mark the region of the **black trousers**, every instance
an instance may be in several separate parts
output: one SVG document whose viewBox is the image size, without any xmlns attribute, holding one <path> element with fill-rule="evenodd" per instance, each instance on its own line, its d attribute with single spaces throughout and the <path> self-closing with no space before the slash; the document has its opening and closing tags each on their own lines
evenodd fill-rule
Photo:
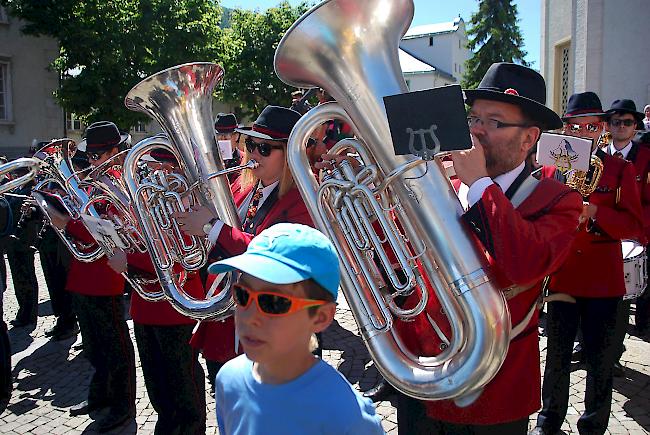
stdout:
<svg viewBox="0 0 650 435">
<path fill-rule="evenodd" d="M 70 253 L 63 243 L 51 227 L 48 227 L 39 246 L 39 256 L 43 270 L 45 280 L 47 285 L 53 312 L 57 318 L 57 322 L 70 323 L 74 322 L 75 318 L 72 307 L 72 298 L 71 293 L 65 290 Z"/>
<path fill-rule="evenodd" d="M 417 400 L 402 394 L 398 393 L 397 413 L 398 427 L 398 431 L 399 435 L 526 435 L 528 426 L 528 418 L 506 423 L 493 425 L 468 425 L 445 422 L 433 419 L 427 416 L 425 407 L 422 401 Z"/>
<path fill-rule="evenodd" d="M 34 258 L 34 250 L 19 240 L 14 239 L 10 239 L 7 248 L 7 257 L 12 276 L 15 294 L 19 307 L 16 317 L 17 319 L 30 322 L 35 323 L 37 319 L 38 305 L 38 285 L 35 271 Z"/>
<path fill-rule="evenodd" d="M 124 298 L 120 296 L 90 296 L 73 293 L 73 306 L 78 319 L 84 347 L 84 353 L 95 370 L 89 386 L 88 401 L 96 403 L 110 404 L 112 411 L 135 413 L 135 362 L 133 345 L 130 338 L 128 328 L 124 316 Z"/>
<path fill-rule="evenodd" d="M 181 325 L 159 326 L 134 323 L 134 330 L 146 387 L 151 402 L 158 415 L 158 419 L 155 429 L 155 434 L 205 434 L 206 424 L 205 376 L 198 359 L 198 353 L 189 344 L 194 325 Z"/>
<path fill-rule="evenodd" d="M 626 335 L 629 322 L 630 309 L 632 300 L 623 300 L 619 303 L 617 311 L 615 332 L 614 338 L 616 349 L 616 355 L 615 362 L 618 362 L 622 356 L 625 350 L 624 340 Z"/>
<path fill-rule="evenodd" d="M 611 406 L 613 378 L 612 370 L 618 351 L 615 332 L 617 311 L 622 298 L 576 298 L 576 303 L 554 301 L 547 304 L 547 323 L 546 330 L 548 341 L 542 392 L 543 405 L 537 419 L 537 425 L 552 433 L 559 431 L 567 412 L 570 382 L 571 353 L 577 328 L 581 327 L 583 335 L 583 352 L 587 372 L 585 398 L 585 411 L 576 424 L 581 434 L 604 434 L 607 428 Z"/>
</svg>

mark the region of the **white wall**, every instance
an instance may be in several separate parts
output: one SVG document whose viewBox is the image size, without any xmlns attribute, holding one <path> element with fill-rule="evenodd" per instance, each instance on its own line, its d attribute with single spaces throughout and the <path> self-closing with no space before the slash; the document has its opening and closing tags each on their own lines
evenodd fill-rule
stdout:
<svg viewBox="0 0 650 435">
<path fill-rule="evenodd" d="M 410 91 L 416 91 L 430 89 L 456 83 L 446 77 L 442 77 L 434 72 L 429 72 L 427 73 L 405 74 L 404 77 L 408 82 Z"/>
<path fill-rule="evenodd" d="M 543 0 L 541 3 L 541 37 L 540 64 L 540 73 L 545 77 L 547 88 L 547 106 L 557 109 L 552 107 L 555 91 L 554 75 L 555 73 L 555 48 L 557 44 L 571 38 L 572 34 L 572 13 L 574 0 Z M 570 89 L 570 93 L 574 92 Z"/>
<path fill-rule="evenodd" d="M 13 157 L 26 153 L 33 139 L 44 140 L 63 136 L 63 111 L 57 104 L 51 93 L 58 88 L 58 73 L 47 71 L 48 64 L 58 55 L 58 47 L 55 40 L 48 38 L 38 38 L 22 35 L 20 31 L 21 23 L 16 19 L 9 16 L 9 23 L 0 23 L 0 58 L 10 61 L 12 104 L 12 120 L 8 123 L 0 123 L 0 153 Z"/>
</svg>

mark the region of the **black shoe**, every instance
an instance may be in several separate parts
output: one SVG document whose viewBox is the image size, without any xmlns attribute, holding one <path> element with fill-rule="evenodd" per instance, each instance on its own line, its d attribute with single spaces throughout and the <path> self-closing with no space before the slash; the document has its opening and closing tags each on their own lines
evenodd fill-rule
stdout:
<svg viewBox="0 0 650 435">
<path fill-rule="evenodd" d="M 574 362 L 584 362 L 584 353 L 581 345 L 579 343 L 574 349 L 572 354 L 571 357 L 571 361 Z"/>
<path fill-rule="evenodd" d="M 37 320 L 33 320 L 18 318 L 15 319 L 10 321 L 10 324 L 15 327 L 24 327 L 30 325 L 35 325 Z"/>
<path fill-rule="evenodd" d="M 52 336 L 52 340 L 56 341 L 60 341 L 68 339 L 76 336 L 79 331 L 78 325 L 74 324 L 73 326 L 65 328 L 59 328 L 56 333 Z"/>
<path fill-rule="evenodd" d="M 90 402 L 87 400 L 81 402 L 76 405 L 72 406 L 69 411 L 70 416 L 75 416 L 88 414 L 96 410 L 98 410 L 106 406 L 103 402 Z"/>
<path fill-rule="evenodd" d="M 613 376 L 616 377 L 624 377 L 626 376 L 626 372 L 625 368 L 620 362 L 616 362 L 613 367 Z"/>
<path fill-rule="evenodd" d="M 376 385 L 371 389 L 363 392 L 363 396 L 370 399 L 374 402 L 378 402 L 387 400 L 389 396 L 396 394 L 397 392 L 393 386 L 384 379 L 383 379 Z"/>
<path fill-rule="evenodd" d="M 107 432 L 122 425 L 128 420 L 132 418 L 132 413 L 128 411 L 117 411 L 111 410 L 108 414 L 97 422 L 97 432 L 102 433 Z"/>
</svg>

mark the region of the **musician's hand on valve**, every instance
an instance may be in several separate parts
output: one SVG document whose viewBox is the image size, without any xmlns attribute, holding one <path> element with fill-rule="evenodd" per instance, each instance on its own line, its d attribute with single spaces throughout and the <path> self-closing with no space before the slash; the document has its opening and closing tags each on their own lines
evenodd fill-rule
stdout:
<svg viewBox="0 0 650 435">
<path fill-rule="evenodd" d="M 69 216 L 65 214 L 60 212 L 54 208 L 50 207 L 48 212 L 49 218 L 51 225 L 58 229 L 63 230 L 69 222 L 70 218 Z"/>
<path fill-rule="evenodd" d="M 216 217 L 209 208 L 201 205 L 196 205 L 187 212 L 176 212 L 172 214 L 172 217 L 176 219 L 183 232 L 189 235 L 198 236 L 204 236 L 205 234 L 203 227 L 209 222 Z"/>
<path fill-rule="evenodd" d="M 127 271 L 127 256 L 125 252 L 118 248 L 114 250 L 114 254 L 110 256 L 107 261 L 108 266 L 117 273 L 123 273 Z"/>
<path fill-rule="evenodd" d="M 489 176 L 487 171 L 484 150 L 482 145 L 478 139 L 472 135 L 473 148 L 465 151 L 450 152 L 453 163 L 453 166 L 457 176 L 465 185 L 470 186 L 476 181 L 481 178 Z"/>
<path fill-rule="evenodd" d="M 579 223 L 581 224 L 589 220 L 590 219 L 595 219 L 595 218 L 597 211 L 597 205 L 589 203 L 590 202 L 583 202 L 583 209 L 581 214 L 579 217 Z"/>
<path fill-rule="evenodd" d="M 314 168 L 318 170 L 333 170 L 335 165 L 337 166 L 341 164 L 344 160 L 348 160 L 354 169 L 358 168 L 360 166 L 360 162 L 356 159 L 354 157 L 335 154 L 326 153 L 321 155 L 321 161 L 314 163 Z"/>
</svg>

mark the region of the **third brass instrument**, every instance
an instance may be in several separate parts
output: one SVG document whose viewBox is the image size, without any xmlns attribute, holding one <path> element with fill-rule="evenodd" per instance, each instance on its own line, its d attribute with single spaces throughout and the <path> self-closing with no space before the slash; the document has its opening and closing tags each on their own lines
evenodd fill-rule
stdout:
<svg viewBox="0 0 650 435">
<path fill-rule="evenodd" d="M 503 294 L 494 287 L 483 269 L 483 259 L 460 219 L 462 207 L 439 162 L 428 162 L 409 156 L 395 156 L 382 97 L 408 91 L 399 65 L 398 46 L 413 17 L 413 0 L 330 0 L 317 5 L 300 18 L 287 32 L 275 52 L 275 71 L 285 83 L 298 87 L 322 87 L 339 102 L 320 105 L 300 118 L 289 139 L 287 158 L 295 180 L 317 226 L 331 238 L 342 260 L 342 288 L 371 356 L 382 375 L 393 385 L 406 394 L 421 399 L 453 399 L 461 406 L 468 405 L 479 396 L 483 388 L 497 373 L 506 356 L 511 329 L 510 318 Z M 422 312 L 426 303 L 425 275 L 430 281 L 451 325 L 452 333 L 448 347 L 437 357 L 425 357 L 410 353 L 393 326 L 394 318 L 407 321 Z M 332 118 L 351 124 L 358 139 L 339 142 L 331 152 L 339 153 L 352 149 L 362 158 L 362 169 L 356 173 L 346 161 L 321 183 L 312 174 L 305 150 L 311 134 L 320 124 Z M 413 310 L 401 310 L 394 302 L 394 296 L 416 291 L 422 299 Z M 386 251 L 394 251 L 405 279 L 395 277 Z M 381 263 L 397 294 L 390 295 L 377 267 Z"/>
<path fill-rule="evenodd" d="M 133 208 L 145 235 L 145 239 L 164 293 L 177 310 L 188 316 L 199 319 L 220 317 L 228 314 L 233 305 L 228 289 L 204 300 L 195 299 L 185 293 L 173 271 L 174 264 L 181 264 L 185 270 L 196 270 L 204 265 L 211 247 L 204 238 L 183 236 L 176 221 L 170 215 L 176 211 L 189 211 L 194 204 L 199 203 L 210 208 L 227 226 L 240 226 L 239 218 L 226 178 L 219 176 L 240 168 L 226 170 L 219 154 L 214 134 L 212 111 L 212 91 L 223 76 L 222 67 L 211 63 L 192 63 L 173 67 L 148 77 L 131 89 L 124 102 L 129 109 L 146 113 L 160 123 L 166 134 L 142 140 L 127 155 L 124 166 L 124 178 L 133 202 Z M 180 168 L 178 173 L 159 173 L 146 179 L 139 175 L 139 165 L 142 157 L 155 148 L 165 148 L 176 156 Z"/>
<path fill-rule="evenodd" d="M 602 175 L 603 167 L 603 161 L 597 156 L 592 154 L 590 158 L 590 163 L 588 171 L 583 171 L 575 170 L 568 174 L 566 181 L 566 184 L 570 187 L 576 190 L 585 198 L 595 191 Z M 596 147 L 601 148 L 608 146 L 611 142 L 611 132 L 604 132 L 599 138 Z"/>
</svg>

